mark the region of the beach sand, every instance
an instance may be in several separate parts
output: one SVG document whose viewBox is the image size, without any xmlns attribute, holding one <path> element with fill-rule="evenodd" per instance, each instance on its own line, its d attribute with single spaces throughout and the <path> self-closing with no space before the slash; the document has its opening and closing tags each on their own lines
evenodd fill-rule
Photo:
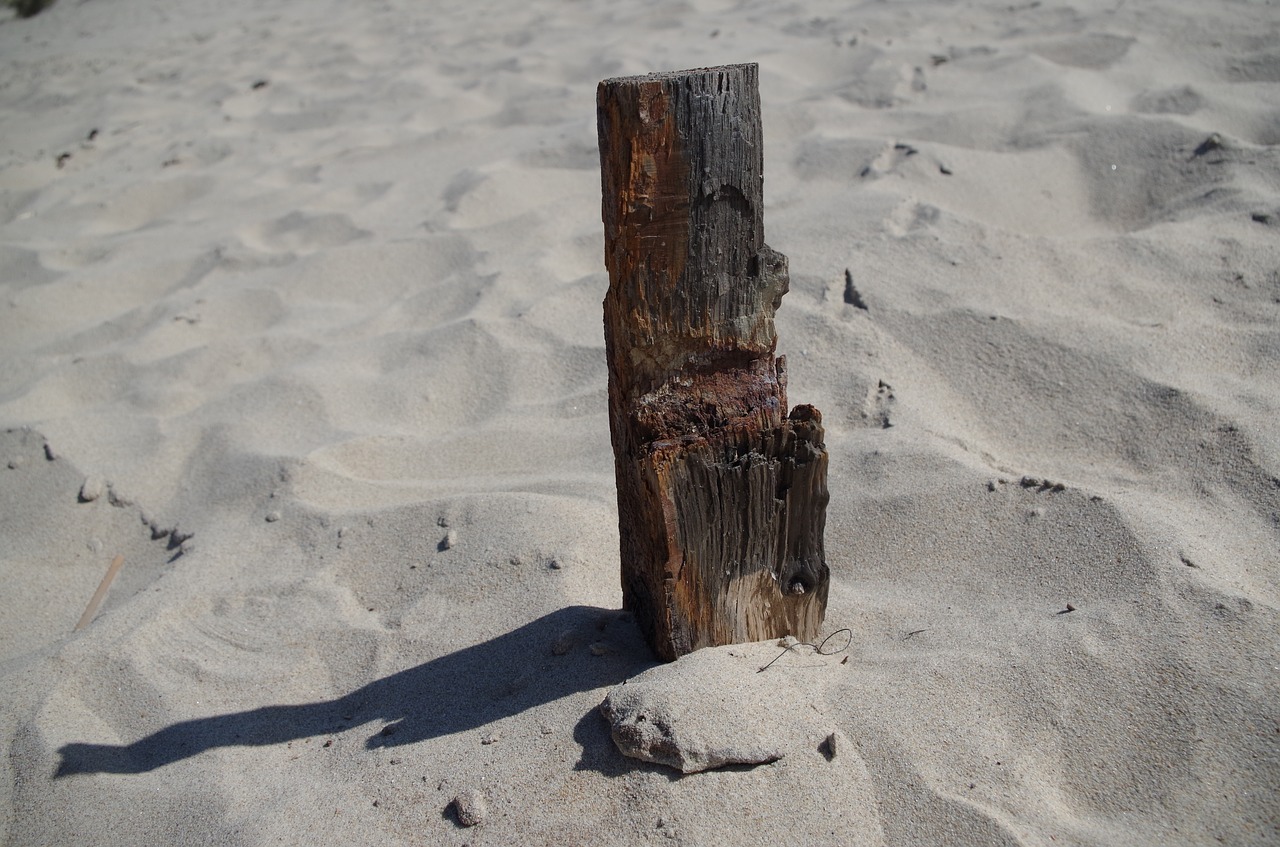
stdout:
<svg viewBox="0 0 1280 847">
<path fill-rule="evenodd" d="M 33 19 L 0 19 L 0 731 L 0 842 L 11 844 L 1155 845 L 1280 844 L 1280 15 L 1274 2 L 814 2 L 243 2 L 63 0 Z M 851 630 L 848 649 L 815 655 L 768 644 L 716 649 L 706 676 L 655 662 L 622 606 L 601 305 L 605 290 L 594 89 L 601 78 L 736 62 L 759 62 L 765 143 L 765 238 L 790 259 L 792 286 L 777 316 L 791 399 L 823 410 L 830 462 L 828 631 Z M 621 755 L 598 707 L 612 689 L 637 678 L 688 692 L 683 709 L 747 744 L 777 744 L 777 761 L 686 775 Z M 72 631 L 115 555 L 126 561 L 92 624 Z"/>
</svg>

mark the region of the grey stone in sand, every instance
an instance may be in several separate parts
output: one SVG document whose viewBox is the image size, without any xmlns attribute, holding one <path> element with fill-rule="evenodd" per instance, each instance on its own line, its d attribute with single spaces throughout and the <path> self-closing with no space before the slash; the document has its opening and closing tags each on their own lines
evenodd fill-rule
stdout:
<svg viewBox="0 0 1280 847">
<path fill-rule="evenodd" d="M 579 640 L 577 634 L 573 629 L 563 631 L 552 644 L 551 649 L 552 654 L 556 656 L 563 656 L 572 650 L 577 644 Z"/>
<path fill-rule="evenodd" d="M 688 774 L 730 765 L 757 765 L 777 761 L 797 742 L 796 721 L 804 715 L 803 693 L 781 674 L 760 674 L 757 668 L 778 649 L 770 644 L 704 649 L 648 671 L 611 690 L 600 708 L 609 725 L 614 743 L 626 756 L 667 766 Z"/>
<path fill-rule="evenodd" d="M 488 815 L 488 811 L 486 799 L 480 791 L 473 789 L 468 789 L 458 793 L 450 804 L 459 825 L 466 827 L 472 827 L 483 823 Z"/>
<path fill-rule="evenodd" d="M 79 495 L 80 502 L 91 502 L 100 498 L 106 489 L 106 482 L 100 476 L 89 476 L 84 480 Z"/>
</svg>

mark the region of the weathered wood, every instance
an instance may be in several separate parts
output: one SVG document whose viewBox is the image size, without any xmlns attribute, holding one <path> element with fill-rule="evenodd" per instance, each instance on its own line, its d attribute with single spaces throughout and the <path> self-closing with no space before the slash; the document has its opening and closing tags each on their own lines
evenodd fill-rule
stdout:
<svg viewBox="0 0 1280 847">
<path fill-rule="evenodd" d="M 786 258 L 763 244 L 762 139 L 756 64 L 603 80 L 597 98 L 606 258 L 611 283 L 604 304 L 611 426 L 618 494 L 623 596 L 657 655 L 669 660 L 705 646 L 760 640 L 791 634 L 803 640 L 817 637 L 825 612 L 829 578 L 823 550 L 827 460 L 819 411 L 799 405 L 787 416 L 785 359 L 776 357 L 774 314 L 790 284 Z"/>
</svg>

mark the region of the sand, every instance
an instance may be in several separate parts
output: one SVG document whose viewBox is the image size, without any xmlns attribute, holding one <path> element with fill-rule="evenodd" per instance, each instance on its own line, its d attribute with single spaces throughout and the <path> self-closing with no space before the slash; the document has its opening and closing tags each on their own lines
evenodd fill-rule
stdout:
<svg viewBox="0 0 1280 847">
<path fill-rule="evenodd" d="M 12 844 L 636 844 L 1131 845 L 1280 843 L 1280 49 L 1280 16 L 1273 2 L 882 3 L 658 2 L 242 2 L 63 0 L 33 19 L 0 19 L 0 586 L 0 842 Z M 765 137 L 766 240 L 791 258 L 792 286 L 777 317 L 792 399 L 823 410 L 831 459 L 827 551 L 833 579 L 826 629 L 852 631 L 848 650 L 822 657 L 797 649 L 756 675 L 774 645 L 718 649 L 713 676 L 656 664 L 621 606 L 601 305 L 605 289 L 593 95 L 603 77 L 744 61 L 759 62 Z M 683 774 L 621 755 L 598 708 L 612 688 L 637 680 L 689 680 L 688 714 L 779 750 L 776 761 Z M 92 624 L 72 631 L 115 555 L 126 561 Z M 737 708 L 767 679 L 771 719 Z"/>
</svg>

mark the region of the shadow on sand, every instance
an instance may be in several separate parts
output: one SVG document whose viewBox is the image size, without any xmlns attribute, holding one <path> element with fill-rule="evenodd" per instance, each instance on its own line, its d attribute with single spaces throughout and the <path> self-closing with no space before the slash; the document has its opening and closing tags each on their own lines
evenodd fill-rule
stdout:
<svg viewBox="0 0 1280 847">
<path fill-rule="evenodd" d="M 337 699 L 294 705 L 267 706 L 245 711 L 178 722 L 125 746 L 73 743 L 62 746 L 55 778 L 91 773 L 140 774 L 219 747 L 272 745 L 293 740 L 350 731 L 368 723 L 380 723 L 377 731 L 365 741 L 367 748 L 405 745 L 480 727 L 573 694 L 617 684 L 655 664 L 629 615 L 597 608 L 577 606 L 558 610 L 501 636 L 382 678 Z M 587 645 L 603 638 L 613 647 L 607 655 L 594 656 Z M 551 644 L 567 636 L 573 645 L 563 656 L 552 655 Z"/>
</svg>

